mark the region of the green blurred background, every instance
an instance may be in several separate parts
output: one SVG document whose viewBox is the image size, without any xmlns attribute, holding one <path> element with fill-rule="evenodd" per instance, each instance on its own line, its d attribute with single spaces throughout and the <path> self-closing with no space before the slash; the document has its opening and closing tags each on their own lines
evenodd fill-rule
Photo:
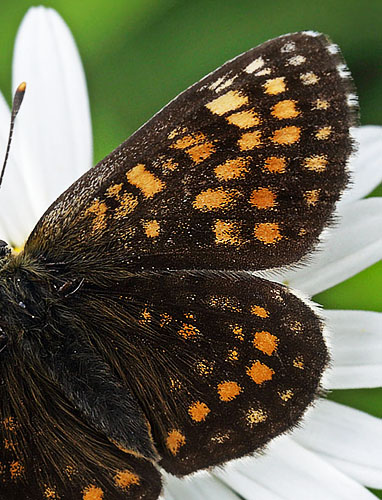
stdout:
<svg viewBox="0 0 382 500">
<path fill-rule="evenodd" d="M 341 48 L 354 77 L 359 92 L 362 124 L 382 124 L 382 1 L 336 0 L 307 1 L 303 0 L 275 0 L 264 2 L 253 0 L 223 1 L 193 0 L 114 0 L 110 2 L 99 0 L 58 0 L 39 3 L 56 8 L 73 32 L 82 57 L 88 81 L 94 133 L 94 160 L 98 161 L 141 125 L 178 93 L 232 57 L 268 39 L 285 33 L 308 29 L 327 33 Z M 314 298 L 328 308 L 350 308 L 382 311 L 382 263 L 378 263 L 344 283 Z M 22 0 L 0 0 L 0 87 L 6 97 L 10 98 L 10 81 L 13 44 L 18 26 L 28 7 L 38 4 Z M 382 417 L 382 390 L 333 391 L 330 398 Z M 372 194 L 382 196 L 381 186 Z"/>
</svg>

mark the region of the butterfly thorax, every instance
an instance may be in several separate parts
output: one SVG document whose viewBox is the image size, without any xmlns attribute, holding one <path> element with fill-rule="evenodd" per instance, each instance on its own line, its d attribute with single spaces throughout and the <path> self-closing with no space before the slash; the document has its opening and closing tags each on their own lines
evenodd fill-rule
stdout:
<svg viewBox="0 0 382 500">
<path fill-rule="evenodd" d="M 52 302 L 53 296 L 50 291 L 52 284 L 48 274 L 37 263 L 30 260 L 23 254 L 15 255 L 9 253 L 0 260 L 0 304 L 2 328 L 9 334 L 10 345 L 21 345 L 22 341 L 33 336 L 33 332 L 41 332 L 43 323 L 46 319 L 47 313 L 47 305 Z"/>
</svg>

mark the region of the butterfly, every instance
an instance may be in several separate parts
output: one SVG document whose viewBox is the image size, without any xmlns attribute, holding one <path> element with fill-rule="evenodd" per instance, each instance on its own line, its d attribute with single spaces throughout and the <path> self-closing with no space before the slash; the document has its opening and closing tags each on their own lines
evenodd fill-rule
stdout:
<svg viewBox="0 0 382 500">
<path fill-rule="evenodd" d="M 0 276 L 0 440 L 0 498 L 6 500 L 82 500 L 157 499 L 162 489 L 160 469 L 181 476 L 262 450 L 271 439 L 294 428 L 321 392 L 321 377 L 329 362 L 323 323 L 315 311 L 286 286 L 262 278 L 260 271 L 296 264 L 315 247 L 323 229 L 332 223 L 335 205 L 348 182 L 347 161 L 353 149 L 349 130 L 357 121 L 357 108 L 352 81 L 338 49 L 322 34 L 302 32 L 275 38 L 231 60 L 182 93 L 101 162 L 82 176 L 49 207 L 30 235 L 22 252 L 14 256 L 1 245 Z"/>
</svg>

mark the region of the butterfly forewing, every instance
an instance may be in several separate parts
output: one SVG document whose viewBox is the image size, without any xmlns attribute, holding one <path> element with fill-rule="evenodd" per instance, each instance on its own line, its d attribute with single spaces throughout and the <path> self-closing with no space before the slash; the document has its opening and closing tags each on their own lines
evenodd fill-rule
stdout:
<svg viewBox="0 0 382 500">
<path fill-rule="evenodd" d="M 335 204 L 347 182 L 346 162 L 352 150 L 349 128 L 355 123 L 356 112 L 350 79 L 336 47 L 320 34 L 302 32 L 274 39 L 230 61 L 181 94 L 124 143 L 70 187 L 46 212 L 28 239 L 24 251 L 11 261 L 12 296 L 6 277 L 1 283 L 15 312 L 13 341 L 21 355 L 25 378 L 14 378 L 2 367 L 3 387 L 13 396 L 0 408 L 3 445 L 0 468 L 1 494 L 9 500 L 45 498 L 91 500 L 158 498 L 161 481 L 154 464 L 157 451 L 159 464 L 172 473 L 182 475 L 260 450 L 274 437 L 294 427 L 319 392 L 321 377 L 329 358 L 323 337 L 323 326 L 316 313 L 286 288 L 243 272 L 297 263 L 316 243 L 323 228 L 331 221 Z M 117 447 L 113 425 L 126 418 L 126 430 L 138 425 L 136 415 L 119 411 L 117 395 L 102 398 L 102 408 L 92 411 L 98 372 L 96 367 L 105 365 L 119 390 L 124 388 L 142 410 L 143 435 L 154 442 L 147 454 Z M 62 473 L 68 461 L 81 469 L 72 482 L 67 482 Z M 4 426 L 10 417 L 19 420 L 17 438 Z M 55 373 L 59 369 L 57 352 L 71 353 L 64 362 L 65 373 Z M 42 376 L 41 388 L 37 392 L 32 373 Z M 103 407 L 111 413 L 94 425 Z M 19 401 L 29 407 L 27 413 L 17 410 Z M 86 354 L 90 352 L 97 362 L 93 367 Z M 86 395 L 87 368 L 91 397 Z"/>
<path fill-rule="evenodd" d="M 354 111 L 349 100 L 350 81 L 341 63 L 337 48 L 321 35 L 301 33 L 278 38 L 249 51 L 223 66 L 180 95 L 102 162 L 71 187 L 45 215 L 30 238 L 27 248 L 60 256 L 78 246 L 84 257 L 102 249 L 105 259 L 120 261 L 123 253 L 129 268 L 182 268 L 257 269 L 275 267 L 295 262 L 311 249 L 332 214 L 334 205 L 346 183 L 346 162 L 351 150 L 349 127 L 354 123 Z"/>
</svg>

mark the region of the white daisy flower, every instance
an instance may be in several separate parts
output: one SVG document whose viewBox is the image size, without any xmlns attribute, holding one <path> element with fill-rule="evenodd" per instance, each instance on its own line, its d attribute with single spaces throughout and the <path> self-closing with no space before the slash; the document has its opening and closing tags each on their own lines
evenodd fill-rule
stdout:
<svg viewBox="0 0 382 500">
<path fill-rule="evenodd" d="M 57 13 L 52 9 L 37 7 L 29 10 L 22 22 L 17 35 L 14 49 L 12 82 L 14 91 L 22 81 L 27 81 L 27 91 L 17 118 L 9 160 L 5 173 L 0 198 L 0 237 L 15 247 L 22 246 L 35 224 L 51 203 L 85 171 L 92 166 L 92 135 L 89 105 L 85 77 L 78 51 L 69 29 Z M 0 151 L 5 152 L 10 120 L 10 110 L 4 98 L 0 93 Z"/>
<path fill-rule="evenodd" d="M 66 25 L 54 10 L 38 7 L 29 10 L 20 27 L 16 41 L 13 66 L 13 87 L 26 80 L 29 87 L 17 121 L 11 153 L 0 196 L 0 238 L 20 248 L 42 213 L 72 182 L 92 165 L 92 140 L 90 114 L 84 73 L 76 46 Z M 277 500 L 324 500 L 354 499 L 361 500 L 375 498 L 365 487 L 382 488 L 382 421 L 365 413 L 330 401 L 322 400 L 309 410 L 301 428 L 274 440 L 262 456 L 235 461 L 207 472 L 200 472 L 181 480 L 166 474 L 163 497 L 167 500 Z M 355 132 L 360 146 L 358 154 L 352 161 L 353 184 L 339 204 L 338 212 L 341 217 L 337 225 L 326 232 L 321 251 L 313 255 L 308 265 L 296 271 L 288 271 L 277 278 L 310 297 L 343 281 L 379 260 L 382 255 L 382 198 L 361 199 L 380 183 L 382 178 L 382 127 L 362 127 Z M 382 386 L 382 314 L 363 311 L 322 311 L 331 333 L 332 368 L 326 377 L 326 388 L 331 389 L 366 388 Z M 0 151 L 5 151 L 10 119 L 9 107 L 0 93 Z"/>
</svg>

